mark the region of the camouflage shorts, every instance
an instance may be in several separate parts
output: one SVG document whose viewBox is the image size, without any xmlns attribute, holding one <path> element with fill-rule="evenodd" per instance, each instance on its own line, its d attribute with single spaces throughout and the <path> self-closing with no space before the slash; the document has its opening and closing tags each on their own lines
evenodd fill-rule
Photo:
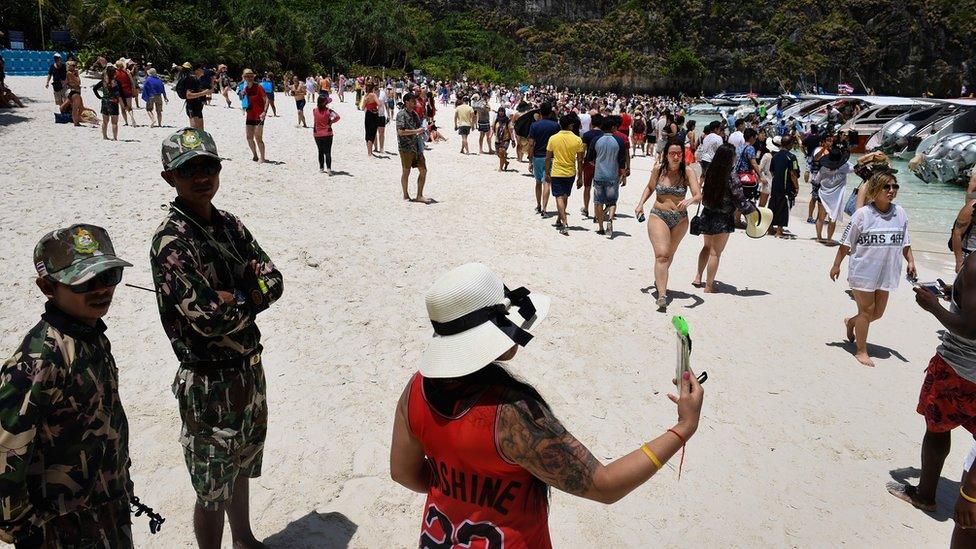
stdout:
<svg viewBox="0 0 976 549">
<path fill-rule="evenodd" d="M 62 515 L 45 523 L 39 535 L 39 539 L 32 538 L 16 546 L 49 549 L 129 549 L 133 547 L 130 512 L 127 502 L 106 504 L 94 509 Z"/>
<path fill-rule="evenodd" d="M 234 484 L 239 475 L 251 478 L 260 477 L 268 417 L 265 380 L 262 365 L 259 358 L 254 364 L 239 368 L 228 368 L 203 372 L 180 366 L 172 388 L 178 400 L 182 423 L 181 438 L 186 463 L 199 505 L 209 510 L 218 510 L 232 498 Z"/>
</svg>

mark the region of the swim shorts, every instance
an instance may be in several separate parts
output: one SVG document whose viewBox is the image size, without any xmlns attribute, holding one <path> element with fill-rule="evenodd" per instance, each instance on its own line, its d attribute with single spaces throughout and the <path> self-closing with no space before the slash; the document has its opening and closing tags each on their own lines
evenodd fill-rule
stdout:
<svg viewBox="0 0 976 549">
<path fill-rule="evenodd" d="M 569 177 L 551 177 L 551 195 L 554 197 L 566 197 L 570 196 L 573 185 L 576 179 L 574 175 Z"/>
<path fill-rule="evenodd" d="M 264 120 L 258 119 L 256 120 L 246 120 L 245 124 L 248 126 L 263 126 L 264 124 Z"/>
<path fill-rule="evenodd" d="M 490 128 L 490 124 L 487 122 L 478 122 L 478 131 L 482 133 L 486 133 L 489 132 Z"/>
<path fill-rule="evenodd" d="M 112 102 L 103 102 L 101 108 L 101 114 L 111 116 L 115 116 L 119 115 L 119 104 Z"/>
<path fill-rule="evenodd" d="M 929 362 L 921 389 L 917 408 L 917 412 L 924 416 L 927 430 L 934 432 L 948 432 L 960 425 L 976 436 L 976 384 L 961 377 L 955 371 L 939 354 L 935 354 Z"/>
<path fill-rule="evenodd" d="M 584 186 L 590 186 L 593 182 L 595 171 L 595 164 L 586 161 L 583 165 L 583 182 Z"/>
<path fill-rule="evenodd" d="M 296 100 L 296 107 L 298 111 L 302 111 L 304 107 L 306 104 L 306 100 L 302 99 L 300 100 Z"/>
<path fill-rule="evenodd" d="M 198 101 L 191 102 L 187 101 L 185 108 L 188 118 L 203 118 L 203 101 L 197 102 Z"/>
<path fill-rule="evenodd" d="M 619 193 L 619 180 L 617 181 L 593 181 L 592 186 L 594 202 L 608 206 L 613 206 L 617 204 Z"/>
<path fill-rule="evenodd" d="M 471 126 L 460 126 L 459 125 L 458 130 L 459 135 L 464 136 L 469 135 L 471 130 Z"/>
<path fill-rule="evenodd" d="M 401 167 L 406 170 L 413 168 L 426 168 L 425 157 L 421 152 L 420 154 L 410 151 L 401 150 L 399 150 L 399 155 L 401 162 Z"/>
<path fill-rule="evenodd" d="M 207 510 L 218 510 L 233 497 L 234 484 L 238 477 L 257 478 L 261 473 L 268 415 L 265 380 L 260 355 L 254 355 L 248 364 L 240 367 L 205 370 L 189 368 L 181 364 L 171 389 L 178 400 L 182 424 L 180 440 L 184 448 L 184 456 L 198 503 Z"/>
<path fill-rule="evenodd" d="M 545 157 L 533 157 L 532 160 L 533 174 L 535 178 L 537 184 L 543 183 L 545 176 Z"/>
</svg>

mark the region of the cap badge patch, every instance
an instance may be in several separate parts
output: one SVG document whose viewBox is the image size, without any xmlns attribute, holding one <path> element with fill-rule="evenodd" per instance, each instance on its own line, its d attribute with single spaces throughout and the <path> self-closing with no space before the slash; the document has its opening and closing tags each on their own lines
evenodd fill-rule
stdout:
<svg viewBox="0 0 976 549">
<path fill-rule="evenodd" d="M 186 130 L 180 136 L 180 145 L 185 150 L 199 148 L 202 144 L 199 136 L 196 131 Z"/>
<path fill-rule="evenodd" d="M 90 232 L 83 228 L 79 228 L 73 237 L 73 242 L 76 253 L 90 255 L 98 251 L 99 245 L 97 241 L 93 237 Z"/>
</svg>

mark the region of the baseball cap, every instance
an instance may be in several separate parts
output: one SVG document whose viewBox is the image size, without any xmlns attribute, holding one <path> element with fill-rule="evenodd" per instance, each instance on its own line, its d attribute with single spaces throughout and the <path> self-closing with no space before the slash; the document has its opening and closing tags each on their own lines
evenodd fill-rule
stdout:
<svg viewBox="0 0 976 549">
<path fill-rule="evenodd" d="M 57 53 L 54 53 L 53 57 L 58 58 L 62 57 L 61 56 L 61 54 L 56 52 Z"/>
<path fill-rule="evenodd" d="M 110 239 L 104 228 L 86 224 L 76 224 L 69 227 L 58 229 L 47 234 L 39 241 L 34 250 L 34 263 L 39 276 L 49 277 L 62 284 L 71 285 L 83 284 L 103 272 L 116 267 L 131 267 L 131 264 L 117 257 Z"/>
<path fill-rule="evenodd" d="M 211 135 L 200 129 L 186 127 L 172 134 L 162 141 L 161 156 L 164 170 L 169 171 L 177 168 L 191 159 L 202 156 L 210 157 L 220 162 L 215 143 Z"/>
</svg>

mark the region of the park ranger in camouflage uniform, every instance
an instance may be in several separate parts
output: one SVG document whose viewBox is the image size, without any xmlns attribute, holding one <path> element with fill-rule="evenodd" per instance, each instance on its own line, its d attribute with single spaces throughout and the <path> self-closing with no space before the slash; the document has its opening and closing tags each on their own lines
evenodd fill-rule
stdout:
<svg viewBox="0 0 976 549">
<path fill-rule="evenodd" d="M 267 421 L 265 382 L 261 359 L 260 333 L 254 318 L 282 295 L 282 276 L 237 216 L 214 208 L 211 202 L 218 188 L 221 161 L 211 135 L 201 130 L 186 127 L 165 139 L 162 146 L 163 177 L 178 194 L 162 224 L 153 237 L 150 260 L 162 324 L 180 364 L 172 389 L 178 401 L 182 422 L 181 440 L 192 484 L 198 497 L 193 520 L 200 547 L 219 546 L 225 512 L 230 522 L 235 545 L 259 546 L 250 529 L 248 514 L 248 479 L 260 476 Z"/>
<path fill-rule="evenodd" d="M 132 547 L 129 506 L 133 487 L 129 476 L 128 425 L 119 395 L 117 370 L 101 318 L 107 313 L 124 268 L 132 265 L 116 257 L 105 229 L 90 225 L 74 225 L 45 235 L 34 249 L 36 283 L 48 299 L 40 322 L 27 334 L 19 348 L 0 370 L 0 540 L 22 547 L 121 548 Z"/>
</svg>

